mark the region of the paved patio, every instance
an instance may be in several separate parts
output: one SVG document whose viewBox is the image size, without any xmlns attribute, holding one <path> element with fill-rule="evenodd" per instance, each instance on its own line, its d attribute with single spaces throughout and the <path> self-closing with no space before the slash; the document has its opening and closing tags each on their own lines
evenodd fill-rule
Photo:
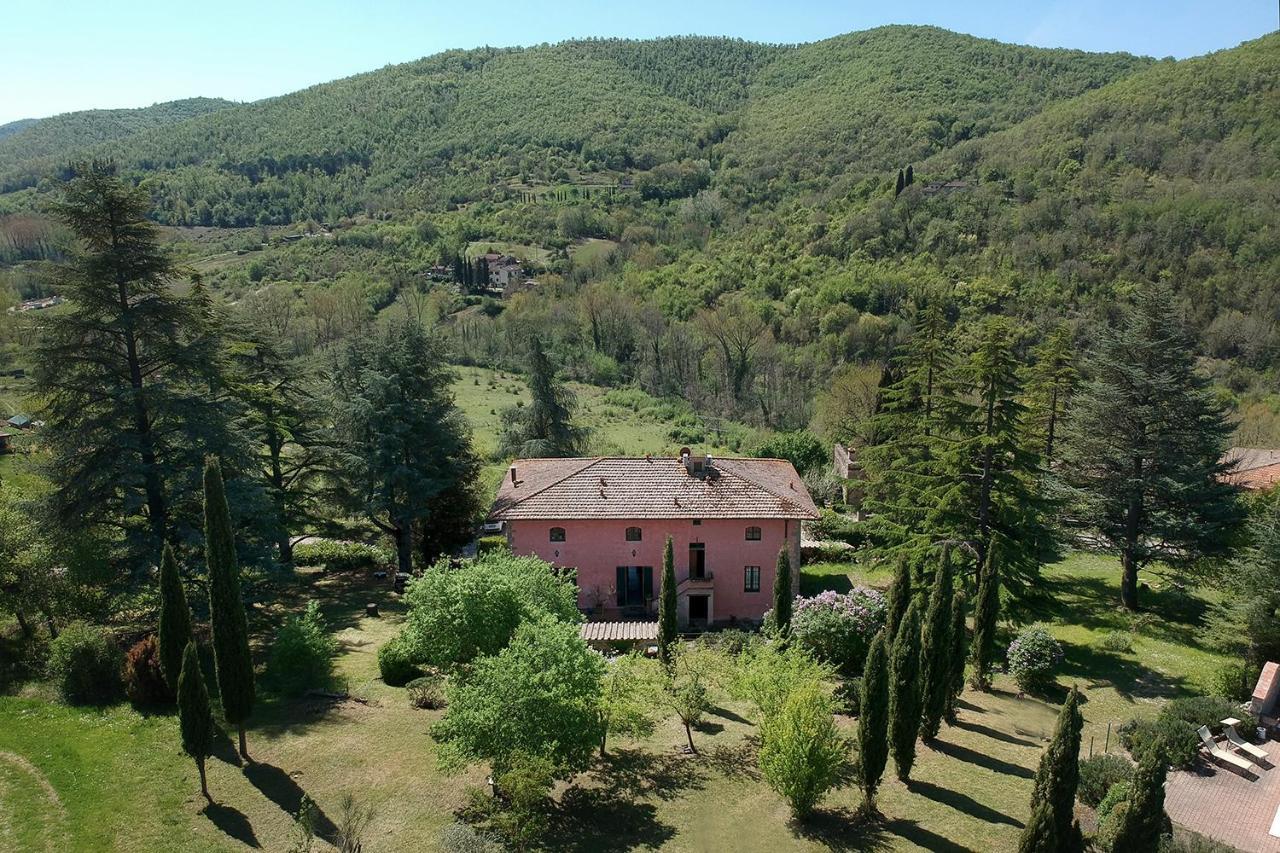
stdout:
<svg viewBox="0 0 1280 853">
<path fill-rule="evenodd" d="M 1262 745 L 1269 755 L 1272 768 L 1255 767 L 1255 779 L 1251 780 L 1201 760 L 1194 770 L 1170 772 L 1166 786 L 1165 807 L 1171 820 L 1184 827 L 1233 846 L 1247 853 L 1280 853 L 1280 838 L 1270 835 L 1269 831 L 1280 807 L 1280 742 L 1273 741 Z"/>
</svg>

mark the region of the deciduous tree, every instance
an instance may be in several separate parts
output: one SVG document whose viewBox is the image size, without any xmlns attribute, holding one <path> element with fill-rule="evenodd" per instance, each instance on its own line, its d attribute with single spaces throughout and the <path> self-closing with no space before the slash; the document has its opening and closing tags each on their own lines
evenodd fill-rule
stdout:
<svg viewBox="0 0 1280 853">
<path fill-rule="evenodd" d="M 845 761 L 848 746 L 835 727 L 831 697 L 811 684 L 792 691 L 777 713 L 766 717 L 762 723 L 759 759 L 762 774 L 771 787 L 788 801 L 793 815 L 798 819 L 805 819 L 836 780 Z"/>
</svg>

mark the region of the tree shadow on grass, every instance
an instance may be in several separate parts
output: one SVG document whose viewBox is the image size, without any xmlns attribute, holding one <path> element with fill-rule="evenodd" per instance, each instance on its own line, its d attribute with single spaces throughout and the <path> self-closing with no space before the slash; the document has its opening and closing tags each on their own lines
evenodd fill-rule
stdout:
<svg viewBox="0 0 1280 853">
<path fill-rule="evenodd" d="M 232 766 L 241 767 L 244 763 L 238 751 L 236 742 L 224 731 L 220 727 L 215 729 L 210 755 Z"/>
<path fill-rule="evenodd" d="M 1023 738 L 977 723 L 960 719 L 953 725 L 957 728 L 990 738 L 1007 744 L 1029 747 L 1040 747 L 1040 743 Z"/>
<path fill-rule="evenodd" d="M 541 840 L 543 849 L 579 853 L 627 851 L 639 848 L 657 849 L 677 835 L 675 827 L 660 821 L 654 804 L 616 796 L 605 789 L 590 789 L 574 788 L 565 792 L 557 808 L 552 812 L 547 829 Z"/>
<path fill-rule="evenodd" d="M 711 707 L 708 711 L 709 714 L 731 721 L 749 725 L 750 721 L 743 717 L 723 707 Z"/>
<path fill-rule="evenodd" d="M 248 781 L 272 802 L 292 817 L 297 816 L 306 792 L 287 772 L 270 764 L 255 762 L 246 766 L 243 772 Z M 337 835 L 337 827 L 313 800 L 315 820 L 315 831 L 321 838 L 332 843 Z"/>
<path fill-rule="evenodd" d="M 909 790 L 922 796 L 988 823 L 1009 825 L 1022 829 L 1024 824 L 1008 815 L 981 803 L 966 795 L 925 781 L 911 780 L 906 784 Z"/>
<path fill-rule="evenodd" d="M 988 769 L 993 771 L 1026 779 L 1034 778 L 1034 772 L 1029 769 L 962 746 L 938 739 L 933 742 L 933 747 L 938 751 L 950 757 Z"/>
<path fill-rule="evenodd" d="M 892 844 L 883 821 L 877 814 L 869 816 L 844 808 L 818 808 L 804 821 L 791 821 L 789 825 L 793 833 L 799 837 L 815 842 L 836 853 L 853 853 L 857 851 L 877 851 L 890 849 Z"/>
<path fill-rule="evenodd" d="M 231 806 L 214 803 L 209 803 L 201 812 L 219 829 L 228 836 L 252 848 L 262 848 L 249 820 L 243 813 Z"/>
<path fill-rule="evenodd" d="M 966 847 L 920 826 L 916 821 L 905 819 L 895 819 L 885 823 L 884 828 L 890 833 L 913 843 L 922 848 L 940 853 L 974 853 L 971 848 Z"/>
<path fill-rule="evenodd" d="M 1184 678 L 1167 676 L 1128 658 L 1087 645 L 1063 642 L 1065 659 L 1060 672 L 1070 680 L 1077 680 L 1090 687 L 1110 686 L 1123 697 L 1130 700 L 1139 699 L 1170 698 L 1191 692 Z"/>
</svg>

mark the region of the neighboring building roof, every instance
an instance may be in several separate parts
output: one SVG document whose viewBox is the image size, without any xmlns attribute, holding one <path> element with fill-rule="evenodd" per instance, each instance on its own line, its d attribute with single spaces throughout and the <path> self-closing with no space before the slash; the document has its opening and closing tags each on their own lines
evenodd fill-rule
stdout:
<svg viewBox="0 0 1280 853">
<path fill-rule="evenodd" d="M 1246 489 L 1257 490 L 1268 489 L 1280 482 L 1280 450 L 1268 449 L 1232 447 L 1224 455 L 1222 461 L 1232 466 L 1223 477 L 1224 481 Z"/>
<path fill-rule="evenodd" d="M 30 425 L 32 422 L 30 416 L 22 414 L 11 416 L 7 421 L 7 423 L 12 426 L 21 428 Z"/>
<path fill-rule="evenodd" d="M 654 621 L 613 621 L 609 622 L 587 622 L 580 626 L 580 638 L 587 643 L 599 642 L 623 642 L 656 641 L 658 636 L 658 623 Z"/>
<path fill-rule="evenodd" d="M 496 520 L 535 519 L 759 518 L 816 519 L 821 515 L 790 461 L 773 459 L 714 459 L 710 468 L 691 473 L 679 459 L 664 457 L 620 458 L 519 459 L 504 479 L 489 517 Z"/>
</svg>

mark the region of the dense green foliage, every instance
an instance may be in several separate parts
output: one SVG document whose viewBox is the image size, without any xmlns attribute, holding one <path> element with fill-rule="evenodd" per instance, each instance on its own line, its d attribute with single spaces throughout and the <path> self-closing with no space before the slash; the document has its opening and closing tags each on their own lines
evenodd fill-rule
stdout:
<svg viewBox="0 0 1280 853">
<path fill-rule="evenodd" d="M 875 794 L 886 766 L 889 754 L 890 672 L 886 631 L 881 630 L 874 639 L 868 654 L 863 676 L 857 739 L 859 747 L 859 781 L 868 810 L 874 810 Z"/>
<path fill-rule="evenodd" d="M 178 679 L 177 696 L 182 748 L 196 763 L 200 774 L 202 793 L 209 800 L 204 762 L 211 753 L 216 732 L 209 697 L 200 665 L 196 643 L 192 640 L 184 649 L 180 674 Z"/>
<path fill-rule="evenodd" d="M 829 788 L 835 784 L 845 761 L 847 745 L 835 726 L 832 700 L 818 685 L 812 684 L 792 692 L 775 714 L 766 717 L 762 723 L 759 761 L 763 777 L 788 803 L 794 816 L 801 819 L 808 816 Z"/>
<path fill-rule="evenodd" d="M 1054 670 L 1064 657 L 1062 646 L 1044 626 L 1032 625 L 1020 631 L 1007 650 L 1007 669 L 1023 692 L 1032 692 L 1042 690 L 1053 683 Z"/>
<path fill-rule="evenodd" d="M 883 597 L 877 590 L 859 585 L 843 595 L 829 590 L 815 596 L 796 598 L 791 625 L 791 637 L 796 644 L 819 660 L 832 665 L 845 677 L 855 677 L 861 674 L 865 658 L 872 639 L 884 627 L 885 605 Z"/>
<path fill-rule="evenodd" d="M 455 568 L 443 560 L 410 583 L 406 592 L 409 613 L 398 641 L 405 643 L 411 662 L 449 668 L 467 664 L 484 655 L 494 655 L 506 646 L 522 623 L 544 616 L 573 625 L 582 620 L 577 607 L 577 589 L 571 580 L 537 557 L 519 557 L 506 553 L 490 553 Z"/>
<path fill-rule="evenodd" d="M 1122 755 L 1103 753 L 1079 761 L 1079 780 L 1076 794 L 1082 803 L 1096 809 L 1113 785 L 1118 783 L 1131 781 L 1134 773 L 1134 764 L 1127 758 Z"/>
<path fill-rule="evenodd" d="M 121 669 L 124 656 L 111 637 L 99 627 L 83 622 L 76 622 L 66 626 L 50 644 L 48 664 L 49 673 L 63 698 L 71 704 L 106 704 L 118 699 L 122 693 Z"/>
<path fill-rule="evenodd" d="M 172 548 L 166 544 L 162 553 L 159 579 L 161 603 L 157 632 L 158 651 L 161 669 L 171 691 L 176 695 L 178 678 L 181 672 L 183 656 L 187 645 L 192 639 L 191 613 L 183 586 L 182 580 Z"/>
<path fill-rule="evenodd" d="M 385 567 L 393 563 L 395 558 L 394 554 L 387 549 L 356 542 L 347 542 L 328 540 L 312 540 L 295 546 L 291 551 L 294 563 L 303 566 L 319 566 L 330 572 L 347 572 L 373 570 Z"/>
<path fill-rule="evenodd" d="M 904 782 L 908 779 L 914 762 L 922 712 L 921 657 L 921 601 L 917 599 L 910 604 L 894 638 L 890 657 L 888 727 L 890 750 L 893 756 L 898 778 Z"/>
<path fill-rule="evenodd" d="M 584 769 L 601 743 L 602 726 L 599 710 L 604 661 L 580 640 L 576 625 L 544 615 L 520 625 L 508 646 L 495 655 L 478 659 L 470 672 L 449 684 L 447 712 L 432 731 L 449 759 L 462 762 L 487 760 L 498 774 L 510 769 L 520 755 L 547 758 L 561 774 Z"/>
<path fill-rule="evenodd" d="M 302 614 L 287 619 L 276 634 L 268 666 L 268 674 L 286 695 L 298 695 L 309 689 L 322 689 L 328 687 L 333 674 L 333 661 L 338 649 L 337 641 L 329 634 L 328 627 L 319 609 L 319 602 L 312 599 Z"/>
<path fill-rule="evenodd" d="M 1160 849 L 1160 839 L 1167 831 L 1168 819 L 1164 811 L 1165 783 L 1167 772 L 1167 763 L 1158 750 L 1150 750 L 1140 758 L 1137 770 L 1130 784 L 1130 792 L 1123 811 L 1118 813 L 1113 812 L 1112 819 L 1118 821 L 1111 844 L 1111 850 L 1138 853 L 1154 853 Z"/>
<path fill-rule="evenodd" d="M 255 703 L 254 669 L 249 644 L 247 620 L 242 593 L 231 518 L 219 462 L 211 456 L 206 462 L 204 473 L 205 535 L 205 557 L 208 570 L 209 608 L 216 674 L 220 700 L 227 721 L 238 726 L 240 753 L 246 757 L 245 726 Z"/>
<path fill-rule="evenodd" d="M 1052 740 L 1042 755 L 1035 778 L 1032 796 L 1032 820 L 1022 835 L 1020 850 L 1024 853 L 1074 853 L 1083 849 L 1083 840 L 1074 813 L 1079 776 L 1079 756 L 1083 719 L 1079 706 L 1081 696 L 1073 686 L 1060 711 Z"/>
</svg>

